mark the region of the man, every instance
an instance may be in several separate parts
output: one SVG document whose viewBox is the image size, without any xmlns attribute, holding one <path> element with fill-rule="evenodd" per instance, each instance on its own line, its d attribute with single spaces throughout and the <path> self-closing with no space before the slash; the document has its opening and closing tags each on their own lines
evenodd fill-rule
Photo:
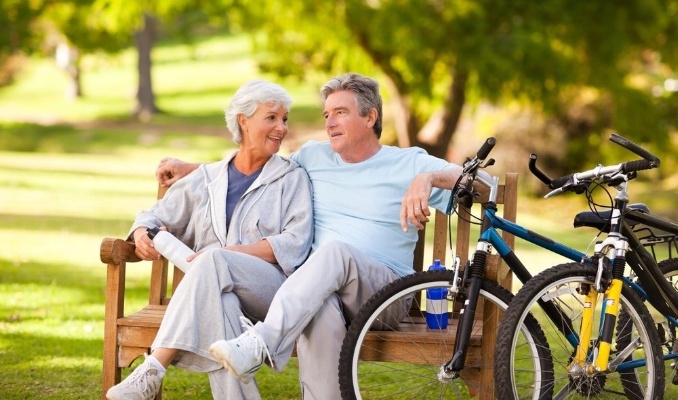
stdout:
<svg viewBox="0 0 678 400">
<path fill-rule="evenodd" d="M 461 167 L 428 155 L 419 148 L 402 149 L 379 144 L 382 127 L 382 102 L 377 81 L 358 74 L 350 73 L 330 80 L 321 90 L 328 142 L 309 142 L 291 157 L 307 171 L 313 187 L 314 219 L 315 234 L 310 257 L 287 280 L 275 295 L 265 320 L 247 328 L 237 339 L 216 341 L 210 348 L 210 354 L 234 375 L 243 381 L 249 381 L 268 358 L 273 369 L 280 371 L 288 361 L 296 340 L 303 399 L 340 399 L 338 380 L 338 360 L 347 325 L 362 305 L 379 289 L 398 278 L 412 272 L 413 251 L 417 240 L 416 228 L 420 230 L 430 214 L 429 205 L 444 210 L 450 194 L 440 188 L 451 189 L 461 172 Z M 170 162 L 166 168 L 161 166 L 158 171 L 159 178 L 178 178 Z"/>
</svg>

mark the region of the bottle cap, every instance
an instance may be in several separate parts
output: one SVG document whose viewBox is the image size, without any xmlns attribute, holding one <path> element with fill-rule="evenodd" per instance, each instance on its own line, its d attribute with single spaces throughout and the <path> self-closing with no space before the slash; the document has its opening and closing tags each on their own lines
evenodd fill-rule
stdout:
<svg viewBox="0 0 678 400">
<path fill-rule="evenodd" d="M 153 228 L 148 228 L 147 230 L 147 234 L 150 239 L 154 239 L 154 238 L 158 233 L 161 230 L 157 227 Z"/>
</svg>

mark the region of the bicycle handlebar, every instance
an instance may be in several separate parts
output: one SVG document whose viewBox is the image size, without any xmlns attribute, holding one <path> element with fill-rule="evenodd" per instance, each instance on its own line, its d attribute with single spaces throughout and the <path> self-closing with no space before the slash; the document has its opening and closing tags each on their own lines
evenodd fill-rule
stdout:
<svg viewBox="0 0 678 400">
<path fill-rule="evenodd" d="M 638 155 L 649 162 L 657 163 L 651 167 L 647 168 L 639 168 L 642 169 L 648 169 L 658 167 L 660 164 L 660 159 L 653 154 L 627 139 L 617 134 L 612 133 L 609 140 L 629 150 Z"/>
<path fill-rule="evenodd" d="M 497 140 L 493 137 L 489 137 L 484 143 L 478 151 L 475 157 L 479 160 L 485 160 L 495 145 Z"/>
<path fill-rule="evenodd" d="M 566 190 L 572 190 L 579 193 L 584 191 L 577 191 L 583 188 L 578 183 L 594 178 L 607 177 L 620 173 L 627 174 L 638 171 L 656 168 L 660 165 L 660 160 L 658 157 L 629 140 L 613 133 L 610 138 L 611 141 L 643 157 L 643 160 L 638 160 L 630 161 L 610 166 L 599 166 L 590 170 L 571 174 L 553 179 L 549 178 L 543 171 L 538 168 L 536 164 L 537 157 L 534 153 L 530 155 L 529 168 L 533 174 L 550 188 L 556 190 L 546 196 L 549 197 Z"/>
<path fill-rule="evenodd" d="M 470 207 L 474 196 L 473 183 L 477 181 L 491 189 L 489 197 L 492 200 L 496 194 L 498 180 L 490 175 L 479 173 L 479 170 L 493 164 L 494 160 L 490 159 L 485 165 L 481 165 L 485 160 L 496 144 L 496 138 L 490 137 L 481 145 L 474 158 L 467 158 L 463 165 L 463 171 L 461 176 L 453 189 L 453 196 L 451 196 L 446 213 L 450 214 L 457 200 L 462 202 L 465 206 Z"/>
</svg>

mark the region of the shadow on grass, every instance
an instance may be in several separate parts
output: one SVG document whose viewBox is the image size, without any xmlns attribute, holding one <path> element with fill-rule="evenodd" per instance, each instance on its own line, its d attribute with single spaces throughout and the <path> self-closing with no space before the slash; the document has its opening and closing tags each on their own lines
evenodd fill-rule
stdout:
<svg viewBox="0 0 678 400">
<path fill-rule="evenodd" d="M 38 166 L 34 167 L 20 166 L 22 167 L 1 166 L 3 173 L 23 174 L 27 174 L 31 173 L 38 174 L 45 176 L 53 176 L 57 178 L 64 174 L 70 174 L 75 175 L 80 178 L 86 177 L 112 179 L 123 181 L 142 180 L 146 181 L 145 170 L 138 173 L 133 173 L 116 170 L 100 170 L 96 171 L 73 168 L 67 168 L 59 166 L 50 166 L 49 170 Z M 103 193 L 119 194 L 119 188 L 113 188 L 109 191 Z M 97 192 L 101 193 L 103 191 L 99 190 Z"/>
<path fill-rule="evenodd" d="M 7 230 L 28 231 L 44 233 L 49 231 L 56 232 L 65 232 L 81 234 L 101 235 L 101 239 L 108 237 L 117 237 L 124 238 L 133 222 L 133 218 L 125 219 L 103 219 L 98 217 L 94 218 L 66 216 L 40 215 L 10 214 L 0 213 L 0 219 L 3 229 Z M 116 236 L 117 233 L 123 236 Z"/>
<path fill-rule="evenodd" d="M 0 268 L 3 272 L 0 276 L 0 296 L 5 300 L 0 303 L 0 323 L 17 323 L 53 318 L 103 321 L 107 266 L 93 259 L 90 267 L 77 267 L 60 264 L 41 263 L 37 262 L 18 263 L 11 260 L 0 259 Z M 143 302 L 147 300 L 151 262 L 141 262 L 128 265 L 128 272 L 132 272 L 131 268 L 136 268 L 133 274 L 129 273 L 126 282 L 126 304 Z"/>
<path fill-rule="evenodd" d="M 87 339 L 46 336 L 31 334 L 14 334 L 0 333 L 0 341 L 12 344 L 1 351 L 2 357 L 0 364 L 0 381 L 2 385 L 0 391 L 3 399 L 53 398 L 62 399 L 91 399 L 100 398 L 101 367 L 100 362 L 103 342 L 99 339 Z"/>
<path fill-rule="evenodd" d="M 49 126 L 25 123 L 3 123 L 0 132 L 0 150 L 23 152 L 80 153 L 99 153 L 107 149 L 114 149 L 120 146 L 137 144 L 139 139 L 139 133 L 123 133 L 117 132 L 113 134 L 104 130 L 91 131 L 77 129 L 69 125 L 62 124 Z"/>
</svg>

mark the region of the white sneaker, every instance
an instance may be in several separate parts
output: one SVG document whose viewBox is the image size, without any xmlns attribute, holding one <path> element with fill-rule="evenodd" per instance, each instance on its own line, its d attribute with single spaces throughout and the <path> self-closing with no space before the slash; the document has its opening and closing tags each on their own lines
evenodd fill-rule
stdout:
<svg viewBox="0 0 678 400">
<path fill-rule="evenodd" d="M 244 383 L 249 383 L 263 364 L 266 358 L 271 359 L 268 349 L 263 339 L 253 329 L 252 323 L 246 317 L 240 317 L 245 332 L 238 337 L 227 341 L 223 340 L 216 341 L 210 346 L 209 351 L 212 356 L 228 370 L 231 374 Z"/>
<path fill-rule="evenodd" d="M 150 400 L 154 399 L 160 390 L 162 379 L 158 377 L 158 370 L 152 366 L 147 357 L 144 362 L 137 367 L 127 378 L 117 385 L 113 386 L 107 391 L 106 398 L 110 400 Z"/>
</svg>

